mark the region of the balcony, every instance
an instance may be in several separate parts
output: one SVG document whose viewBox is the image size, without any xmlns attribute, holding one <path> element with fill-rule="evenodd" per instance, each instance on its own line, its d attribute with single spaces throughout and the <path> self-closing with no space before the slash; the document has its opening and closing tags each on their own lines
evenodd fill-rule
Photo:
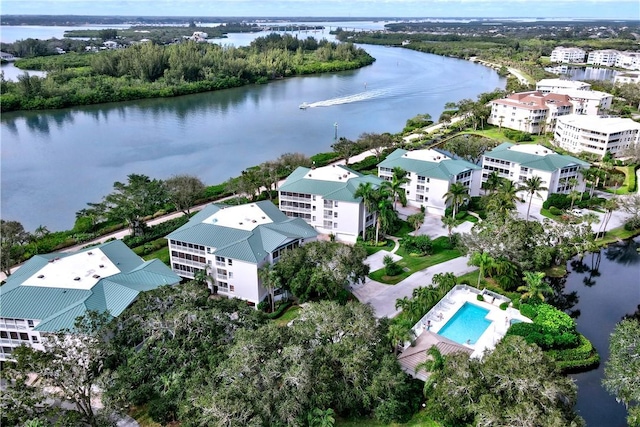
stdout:
<svg viewBox="0 0 640 427">
<path fill-rule="evenodd" d="M 206 251 L 197 249 L 191 248 L 189 248 L 185 246 L 171 245 L 169 249 L 185 253 L 195 254 L 204 256 Z"/>
<path fill-rule="evenodd" d="M 281 193 L 280 196 L 280 200 L 282 201 L 286 200 L 287 201 L 294 201 L 310 203 L 311 201 L 311 197 L 310 195 L 306 196 L 297 196 L 285 195 Z"/>
<path fill-rule="evenodd" d="M 306 213 L 310 213 L 311 211 L 311 207 L 308 208 L 304 207 L 298 207 L 283 205 L 281 205 L 281 210 L 284 211 L 289 212 Z"/>
</svg>

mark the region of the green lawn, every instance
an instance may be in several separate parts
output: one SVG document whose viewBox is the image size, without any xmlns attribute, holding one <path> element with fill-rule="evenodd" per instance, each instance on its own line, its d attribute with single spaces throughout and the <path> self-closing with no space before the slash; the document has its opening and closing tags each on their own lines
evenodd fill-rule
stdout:
<svg viewBox="0 0 640 427">
<path fill-rule="evenodd" d="M 301 307 L 296 305 L 291 307 L 285 311 L 282 316 L 273 320 L 280 326 L 286 326 L 290 321 L 295 319 L 299 316 Z"/>
<path fill-rule="evenodd" d="M 378 252 L 381 250 L 385 250 L 389 251 L 393 249 L 395 244 L 394 240 L 389 239 L 385 240 L 384 245 L 378 246 L 374 246 L 366 243 L 363 245 L 367 252 L 367 256 L 369 256 Z"/>
<path fill-rule="evenodd" d="M 168 246 L 163 248 L 144 256 L 143 259 L 148 260 L 146 261 L 153 259 L 158 259 L 165 263 L 166 265 L 170 265 L 170 257 L 169 250 Z"/>
<path fill-rule="evenodd" d="M 437 264 L 454 259 L 462 255 L 458 249 L 448 249 L 448 237 L 440 237 L 434 240 L 434 254 L 426 256 L 416 256 L 406 252 L 402 245 L 396 254 L 403 258 L 396 263 L 406 270 L 396 276 L 386 276 L 384 267 L 369 274 L 370 278 L 379 282 L 393 285 L 398 283 L 416 272 Z"/>
<path fill-rule="evenodd" d="M 509 142 L 516 143 L 507 137 L 503 134 L 504 126 L 502 130 L 499 127 L 491 125 L 485 125 L 485 129 L 479 129 L 475 131 L 471 129 L 467 129 L 460 134 L 472 134 L 479 135 L 495 140 L 500 143 L 505 142 Z M 531 134 L 533 141 L 527 141 L 522 144 L 539 144 L 543 145 L 550 146 L 545 135 L 541 135 Z M 551 147 L 555 150 L 557 148 Z"/>
</svg>

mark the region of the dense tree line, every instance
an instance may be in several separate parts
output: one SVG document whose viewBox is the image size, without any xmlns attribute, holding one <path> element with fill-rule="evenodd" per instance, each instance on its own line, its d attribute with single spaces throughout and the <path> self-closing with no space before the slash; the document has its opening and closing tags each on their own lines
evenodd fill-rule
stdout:
<svg viewBox="0 0 640 427">
<path fill-rule="evenodd" d="M 317 41 L 311 38 L 301 41 L 289 35 L 273 35 L 263 38 L 258 38 L 248 47 L 221 46 L 214 44 L 190 42 L 164 46 L 147 43 L 138 44 L 127 48 L 87 54 L 90 61 L 89 66 L 76 68 L 50 69 L 46 78 L 21 76 L 17 82 L 2 81 L 0 98 L 2 111 L 55 108 L 144 98 L 173 96 L 240 86 L 251 83 L 264 83 L 272 79 L 313 73 L 354 69 L 371 63 L 375 60 L 363 50 L 350 43 L 331 43 L 325 40 Z"/>
</svg>

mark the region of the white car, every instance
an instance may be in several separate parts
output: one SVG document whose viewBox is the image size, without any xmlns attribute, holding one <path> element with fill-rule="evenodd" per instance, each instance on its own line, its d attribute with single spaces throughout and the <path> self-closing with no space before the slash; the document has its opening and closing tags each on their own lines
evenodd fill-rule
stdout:
<svg viewBox="0 0 640 427">
<path fill-rule="evenodd" d="M 575 216 L 580 217 L 583 215 L 583 211 L 580 209 L 574 209 L 570 212 Z"/>
</svg>

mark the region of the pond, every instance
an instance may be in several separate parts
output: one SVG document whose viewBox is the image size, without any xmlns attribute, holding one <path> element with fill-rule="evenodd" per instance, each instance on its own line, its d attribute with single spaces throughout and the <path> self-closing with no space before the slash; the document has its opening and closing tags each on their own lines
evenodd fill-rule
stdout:
<svg viewBox="0 0 640 427">
<path fill-rule="evenodd" d="M 586 256 L 582 259 L 574 258 L 568 263 L 567 268 L 570 273 L 556 285 L 563 289 L 558 301 L 563 308 L 576 317 L 577 330 L 588 338 L 596 348 L 601 358 L 600 366 L 596 369 L 588 372 L 571 375 L 578 385 L 578 398 L 576 409 L 586 421 L 588 426 L 626 427 L 626 408 L 603 388 L 601 382 L 604 375 L 604 367 L 609 355 L 609 337 L 615 326 L 624 316 L 632 314 L 640 309 L 640 255 L 638 251 L 640 244 L 640 237 L 611 245 L 595 253 Z"/>
</svg>

